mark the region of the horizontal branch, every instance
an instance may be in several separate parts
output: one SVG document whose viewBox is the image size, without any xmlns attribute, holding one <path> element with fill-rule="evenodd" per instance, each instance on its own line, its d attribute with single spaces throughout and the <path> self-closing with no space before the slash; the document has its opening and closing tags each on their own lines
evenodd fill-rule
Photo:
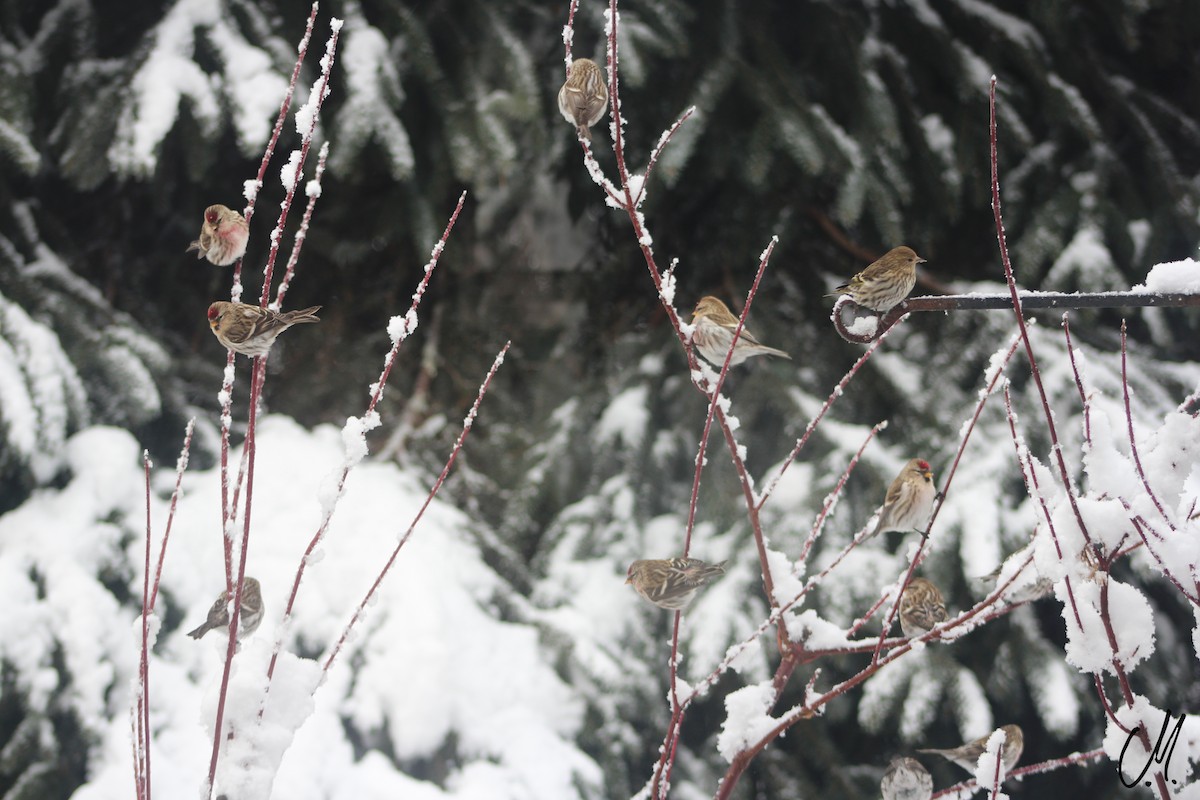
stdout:
<svg viewBox="0 0 1200 800">
<path fill-rule="evenodd" d="M 833 318 L 835 326 L 841 336 L 848 341 L 865 344 L 875 339 L 893 325 L 906 313 L 924 311 L 1011 309 L 1013 301 L 1010 294 L 969 294 L 963 295 L 923 296 L 907 299 L 885 314 L 873 333 L 868 335 L 850 331 L 847 326 L 854 322 L 855 311 L 862 314 L 871 313 L 854 305 L 848 298 L 840 300 L 834 311 Z M 1022 309 L 1056 308 L 1060 309 L 1158 307 L 1200 307 L 1200 294 L 1180 293 L 1112 292 L 1091 293 L 1028 292 L 1019 292 Z"/>
<path fill-rule="evenodd" d="M 1111 292 L 1089 293 L 1031 292 L 1019 292 L 1023 308 L 1113 308 L 1159 306 L 1167 307 L 1200 306 L 1200 294 L 1180 293 Z M 901 304 L 901 308 L 906 311 L 1012 308 L 1011 296 L 1007 294 L 970 294 L 963 295 L 926 296 L 911 298 Z"/>
</svg>

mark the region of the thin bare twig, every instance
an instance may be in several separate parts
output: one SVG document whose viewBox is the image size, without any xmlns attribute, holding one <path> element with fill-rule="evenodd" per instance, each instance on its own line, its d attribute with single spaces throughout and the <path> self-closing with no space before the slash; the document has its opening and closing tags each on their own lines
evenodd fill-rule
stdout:
<svg viewBox="0 0 1200 800">
<path fill-rule="evenodd" d="M 285 274 L 281 281 L 271 308 L 276 311 L 282 310 L 283 302 L 295 272 L 301 250 L 306 238 L 314 208 L 322 192 L 322 180 L 326 165 L 329 148 L 329 141 L 322 144 L 318 157 L 318 161 L 313 178 L 306 183 L 306 193 L 308 200 L 299 228 L 294 237 L 293 244 L 285 270 Z"/>
<path fill-rule="evenodd" d="M 155 607 L 167 548 L 179 498 L 181 494 L 181 482 L 188 465 L 190 449 L 196 421 L 194 417 L 189 420 L 185 429 L 185 435 L 176 466 L 176 480 L 170 503 L 167 521 L 162 542 L 160 548 L 154 579 L 151 585 L 148 609 L 152 611 Z"/>
<path fill-rule="evenodd" d="M 149 714 L 150 681 L 149 676 L 149 631 L 150 595 L 151 537 L 152 536 L 150 475 L 152 466 L 148 451 L 143 451 L 146 521 L 145 544 L 145 557 L 142 592 L 141 645 L 139 664 L 139 690 L 137 698 L 137 744 L 135 764 L 138 797 L 151 800 L 151 736 Z"/>
<path fill-rule="evenodd" d="M 1101 748 L 1081 753 L 1075 753 L 1056 759 L 1052 759 L 1023 767 L 1017 768 L 1008 773 L 1009 778 L 1021 778 L 1026 776 L 1046 773 L 1069 766 L 1079 765 L 1091 761 L 1097 761 L 1105 757 L 1105 751 Z M 967 798 L 973 795 L 979 788 L 976 782 L 973 778 L 942 790 L 931 796 L 935 799 Z"/>
<path fill-rule="evenodd" d="M 310 8 L 310 14 L 306 24 L 305 32 L 297 48 L 298 55 L 271 134 L 269 138 L 255 180 L 246 182 L 245 191 L 248 200 L 243 215 L 248 225 L 251 221 L 255 212 L 257 196 L 263 185 L 267 167 L 273 155 L 285 121 L 288 114 L 298 78 L 305 59 L 319 9 L 319 2 L 314 0 Z M 238 259 L 234 266 L 231 296 L 231 302 L 240 302 L 242 287 L 241 281 L 242 259 Z"/>
<path fill-rule="evenodd" d="M 389 333 L 393 339 L 393 344 L 384 360 L 384 365 L 379 378 L 371 387 L 371 397 L 362 419 L 365 428 L 368 424 L 378 424 L 378 415 L 375 409 L 383 394 L 400 348 L 417 326 L 417 311 L 450 235 L 465 203 L 466 195 L 465 190 L 460 196 L 440 239 L 432 248 L 430 261 L 425 264 L 422 279 L 412 297 L 410 308 L 403 317 L 394 317 L 389 327 Z M 324 539 L 336 508 L 336 499 L 324 511 L 321 522 L 301 557 L 283 615 L 283 624 L 280 628 L 281 634 L 292 614 L 303 576 L 311 555 Z M 335 498 L 341 497 L 353 463 L 344 463 L 338 478 Z M 277 638 L 267 670 L 269 689 L 281 648 L 281 638 Z"/>
<path fill-rule="evenodd" d="M 326 659 L 322 668 L 322 672 L 328 672 L 364 611 L 374 596 L 393 565 L 401 550 L 410 538 L 424 514 L 440 490 L 465 442 L 475 420 L 481 403 L 489 388 L 492 380 L 502 363 L 511 345 L 509 340 L 498 353 L 480 388 L 474 403 L 464 420 L 462 429 L 441 472 L 432 487 L 424 502 L 358 606 Z"/>
<path fill-rule="evenodd" d="M 1126 322 L 1122 319 L 1121 330 L 1121 378 L 1128 437 L 1134 466 L 1143 487 L 1157 510 L 1172 532 L 1176 532 L 1176 528 L 1146 476 L 1141 460 L 1134 430 L 1133 419 L 1127 369 L 1127 351 Z"/>
</svg>

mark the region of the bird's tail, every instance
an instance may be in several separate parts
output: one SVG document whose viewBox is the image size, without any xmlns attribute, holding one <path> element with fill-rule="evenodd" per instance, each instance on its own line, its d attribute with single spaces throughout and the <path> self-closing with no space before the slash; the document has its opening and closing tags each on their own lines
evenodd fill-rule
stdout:
<svg viewBox="0 0 1200 800">
<path fill-rule="evenodd" d="M 315 313 L 323 307 L 319 305 L 304 309 L 287 312 L 281 315 L 281 319 L 288 324 L 309 323 L 315 323 L 320 321 Z"/>
<path fill-rule="evenodd" d="M 207 622 L 205 622 L 187 634 L 190 637 L 194 639 L 198 639 L 205 635 L 214 626 L 210 626 Z"/>
<path fill-rule="evenodd" d="M 766 347 L 764 346 L 763 350 L 765 354 L 780 357 L 791 360 L 791 356 L 787 352 L 774 348 Z"/>
</svg>

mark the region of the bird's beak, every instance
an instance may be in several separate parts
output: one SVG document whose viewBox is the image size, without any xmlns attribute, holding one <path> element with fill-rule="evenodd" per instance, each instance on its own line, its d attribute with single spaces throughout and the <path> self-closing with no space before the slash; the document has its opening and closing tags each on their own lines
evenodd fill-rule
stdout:
<svg viewBox="0 0 1200 800">
<path fill-rule="evenodd" d="M 925 259 L 918 257 L 917 262 L 918 263 L 926 263 L 926 259 Z"/>
<path fill-rule="evenodd" d="M 632 580 L 632 576 L 626 578 L 628 579 L 625 582 L 626 586 L 627 585 L 631 584 Z"/>
<path fill-rule="evenodd" d="M 932 480 L 933 476 L 933 472 L 928 470 L 921 473 L 924 478 L 928 480 Z"/>
</svg>

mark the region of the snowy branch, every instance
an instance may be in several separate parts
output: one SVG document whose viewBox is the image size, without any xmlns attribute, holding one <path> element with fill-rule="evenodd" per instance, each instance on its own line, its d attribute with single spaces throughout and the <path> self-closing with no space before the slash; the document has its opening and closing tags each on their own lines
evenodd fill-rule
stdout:
<svg viewBox="0 0 1200 800">
<path fill-rule="evenodd" d="M 930 311 L 983 310 L 1012 309 L 1014 301 L 1012 295 L 972 293 L 967 295 L 920 296 L 908 298 L 879 318 L 874 330 L 868 334 L 859 333 L 854 325 L 856 315 L 875 316 L 872 312 L 864 311 L 847 300 L 833 316 L 834 326 L 841 337 L 850 342 L 864 344 L 878 338 L 910 312 Z M 1068 293 L 1029 291 L 1016 291 L 1020 306 L 1025 309 L 1051 309 L 1162 307 L 1200 307 L 1200 294 L 1193 293 L 1136 291 L 1088 293 Z"/>
</svg>

